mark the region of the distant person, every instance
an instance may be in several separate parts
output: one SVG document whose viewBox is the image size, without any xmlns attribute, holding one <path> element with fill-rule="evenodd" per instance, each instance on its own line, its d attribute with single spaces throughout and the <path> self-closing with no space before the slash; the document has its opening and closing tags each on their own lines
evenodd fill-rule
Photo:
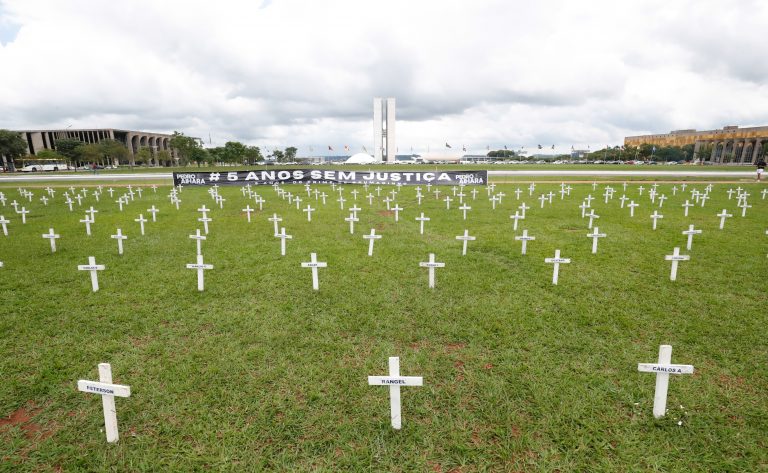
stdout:
<svg viewBox="0 0 768 473">
<path fill-rule="evenodd" d="M 757 182 L 761 181 L 761 177 L 764 172 L 766 165 L 765 159 L 763 158 L 759 158 L 759 160 L 756 165 L 757 169 Z"/>
</svg>

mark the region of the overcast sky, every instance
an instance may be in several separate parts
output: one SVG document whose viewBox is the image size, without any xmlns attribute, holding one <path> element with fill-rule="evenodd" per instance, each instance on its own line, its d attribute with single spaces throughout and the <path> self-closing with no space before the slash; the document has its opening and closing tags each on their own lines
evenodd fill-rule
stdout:
<svg viewBox="0 0 768 473">
<path fill-rule="evenodd" d="M 0 128 L 107 127 L 164 132 L 178 130 L 221 146 L 230 139 L 269 148 L 296 145 L 301 156 L 326 150 L 329 144 L 339 153 L 348 144 L 353 152 L 372 145 L 372 97 L 397 97 L 397 144 L 400 153 L 452 146 L 478 152 L 507 145 L 510 149 L 556 146 L 559 150 L 621 144 L 624 136 L 686 128 L 709 129 L 730 125 L 768 125 L 768 1 L 651 0 L 647 1 L 378 0 L 155 1 L 0 0 Z"/>
</svg>

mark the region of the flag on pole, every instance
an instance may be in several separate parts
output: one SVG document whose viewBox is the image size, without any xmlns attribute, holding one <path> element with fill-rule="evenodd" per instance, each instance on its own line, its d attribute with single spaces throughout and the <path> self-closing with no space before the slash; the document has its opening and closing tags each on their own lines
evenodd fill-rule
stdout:
<svg viewBox="0 0 768 473">
<path fill-rule="evenodd" d="M 466 146 L 464 145 L 462 145 L 462 151 L 465 152 L 466 152 Z"/>
<path fill-rule="evenodd" d="M 542 145 L 540 144 L 538 144 L 538 149 L 542 149 Z"/>
<path fill-rule="evenodd" d="M 555 145 L 553 144 L 551 147 L 552 151 L 553 150 L 555 149 Z"/>
<path fill-rule="evenodd" d="M 366 153 L 368 153 L 368 152 L 365 146 L 362 146 L 363 151 Z"/>
<path fill-rule="evenodd" d="M 508 149 L 506 144 L 505 146 L 504 144 L 504 150 L 507 150 Z"/>
<path fill-rule="evenodd" d="M 333 149 L 331 145 L 328 145 L 328 149 L 329 151 L 333 151 Z"/>
<path fill-rule="evenodd" d="M 344 145 L 344 149 L 345 151 L 349 151 L 349 147 L 348 145 Z"/>
<path fill-rule="evenodd" d="M 451 147 L 446 141 L 445 146 L 447 148 L 451 148 Z"/>
</svg>

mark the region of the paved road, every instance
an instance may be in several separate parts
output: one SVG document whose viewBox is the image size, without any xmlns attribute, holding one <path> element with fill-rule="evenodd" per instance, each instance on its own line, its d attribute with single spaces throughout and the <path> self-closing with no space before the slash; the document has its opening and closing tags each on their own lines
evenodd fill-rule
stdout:
<svg viewBox="0 0 768 473">
<path fill-rule="evenodd" d="M 574 177 L 627 177 L 632 176 L 678 178 L 693 177 L 710 177 L 714 179 L 731 178 L 755 178 L 755 172 L 742 170 L 724 171 L 706 171 L 699 168 L 685 168 L 687 169 L 664 170 L 647 169 L 637 170 L 543 170 L 489 170 L 489 176 L 498 177 L 508 176 L 521 177 L 551 176 Z M 98 181 L 155 180 L 172 180 L 172 173 L 139 173 L 117 174 L 96 174 L 83 172 L 75 174 L 24 174 L 0 175 L 0 182 L 27 182 L 50 181 Z"/>
</svg>

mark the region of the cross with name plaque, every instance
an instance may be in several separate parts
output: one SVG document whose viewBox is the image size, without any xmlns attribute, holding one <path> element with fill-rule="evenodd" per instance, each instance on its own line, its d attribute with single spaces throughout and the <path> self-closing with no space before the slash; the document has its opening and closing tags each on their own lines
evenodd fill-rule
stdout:
<svg viewBox="0 0 768 473">
<path fill-rule="evenodd" d="M 281 239 L 281 256 L 285 256 L 286 254 L 286 240 L 288 239 L 292 239 L 292 235 L 287 235 L 284 227 L 281 228 L 281 233 L 275 233 L 275 235 L 274 236 Z"/>
<path fill-rule="evenodd" d="M 530 241 L 535 240 L 535 236 L 529 236 L 528 234 L 528 230 L 524 228 L 522 235 L 520 236 L 515 236 L 515 240 L 518 240 L 522 242 L 522 247 L 521 254 L 525 256 L 527 249 L 527 241 Z"/>
<path fill-rule="evenodd" d="M 186 269 L 192 269 L 197 271 L 197 281 L 198 291 L 204 291 L 204 271 L 214 269 L 213 265 L 209 264 L 205 264 L 203 261 L 203 255 L 199 254 L 196 257 L 196 263 L 190 264 L 186 264 Z"/>
<path fill-rule="evenodd" d="M 103 265 L 97 265 L 95 261 L 95 257 L 89 255 L 89 263 L 86 265 L 78 265 L 78 270 L 85 271 L 90 271 L 91 280 L 92 284 L 92 291 L 96 293 L 99 289 L 98 276 L 97 272 L 107 268 Z"/>
<path fill-rule="evenodd" d="M 2 226 L 2 228 L 4 236 L 8 236 L 8 232 L 7 225 L 11 222 L 2 215 L 0 215 L 0 226 Z"/>
<path fill-rule="evenodd" d="M 596 254 L 597 253 L 598 241 L 599 238 L 602 238 L 608 236 L 604 233 L 599 233 L 599 229 L 596 225 L 593 230 L 593 233 L 589 234 L 586 236 L 592 238 L 593 242 L 592 243 L 592 249 L 591 254 Z"/>
<path fill-rule="evenodd" d="M 393 428 L 398 430 L 402 427 L 401 404 L 401 399 L 400 386 L 423 386 L 423 377 L 401 376 L 400 374 L 399 357 L 389 357 L 389 372 L 388 376 L 368 376 L 368 384 L 376 386 L 388 386 L 390 393 L 390 412 L 391 424 Z"/>
<path fill-rule="evenodd" d="M 196 240 L 196 253 L 197 255 L 201 255 L 201 242 L 202 240 L 206 240 L 207 236 L 201 235 L 199 227 L 197 230 L 196 228 L 196 234 L 192 235 L 188 235 L 190 239 Z"/>
<path fill-rule="evenodd" d="M 513 231 L 517 231 L 518 225 L 519 220 L 524 219 L 524 216 L 523 218 L 517 210 L 514 215 L 510 215 L 510 219 L 513 219 L 514 221 L 513 227 Z"/>
<path fill-rule="evenodd" d="M 350 228 L 350 234 L 354 234 L 354 223 L 360 220 L 356 216 L 355 218 L 354 213 L 350 213 L 349 217 L 345 218 L 344 220 L 348 222 L 349 222 Z"/>
<path fill-rule="evenodd" d="M 394 211 L 395 215 L 395 222 L 397 223 L 399 220 L 399 212 L 404 209 L 398 206 L 400 205 L 396 204 L 394 205 L 396 206 L 392 207 L 392 211 Z"/>
<path fill-rule="evenodd" d="M 729 218 L 733 216 L 732 214 L 728 214 L 726 209 L 723 209 L 721 213 L 715 215 L 720 218 L 719 230 L 723 230 L 726 218 Z"/>
<path fill-rule="evenodd" d="M 378 235 L 375 233 L 375 229 L 371 229 L 371 233 L 363 236 L 364 239 L 368 239 L 369 241 L 368 256 L 373 256 L 373 252 L 374 242 L 377 239 L 381 239 L 383 235 Z"/>
<path fill-rule="evenodd" d="M 429 271 L 429 288 L 435 288 L 435 268 L 445 267 L 445 263 L 439 262 L 435 262 L 435 257 L 434 253 L 429 253 L 429 262 L 420 262 L 419 265 L 421 267 L 427 267 Z"/>
<path fill-rule="evenodd" d="M 300 267 L 307 268 L 311 268 L 312 276 L 313 290 L 319 290 L 318 268 L 323 268 L 327 267 L 327 262 L 318 262 L 317 259 L 316 253 L 310 253 L 310 262 L 302 262 Z"/>
<path fill-rule="evenodd" d="M 250 223 L 251 223 L 251 214 L 254 210 L 248 205 L 245 208 L 241 210 L 246 213 L 247 217 L 247 222 Z"/>
<path fill-rule="evenodd" d="M 669 381 L 669 374 L 693 374 L 695 368 L 691 365 L 676 365 L 671 363 L 672 345 L 660 345 L 659 350 L 658 363 L 638 363 L 638 372 L 647 372 L 656 374 L 656 381 L 654 397 L 653 412 L 654 417 L 658 419 L 665 416 Z"/>
<path fill-rule="evenodd" d="M 677 275 L 678 263 L 681 261 L 690 261 L 690 255 L 682 255 L 678 252 L 680 251 L 679 247 L 675 247 L 672 255 L 666 255 L 664 260 L 672 261 L 671 271 L 670 276 L 670 280 L 675 282 Z"/>
<path fill-rule="evenodd" d="M 140 223 L 140 232 L 142 236 L 145 235 L 145 228 L 144 223 L 148 221 L 148 220 L 143 217 L 143 214 L 140 214 L 138 218 L 133 221 Z"/>
<path fill-rule="evenodd" d="M 60 235 L 56 234 L 55 233 L 53 228 L 50 228 L 48 234 L 42 234 L 42 238 L 47 239 L 49 239 L 51 248 L 51 252 L 54 253 L 56 252 L 56 239 L 60 238 Z"/>
<path fill-rule="evenodd" d="M 114 443 L 118 441 L 119 437 L 115 403 L 114 397 L 130 397 L 130 386 L 113 384 L 112 377 L 111 365 L 107 363 L 101 363 L 98 365 L 99 373 L 99 381 L 78 380 L 77 385 L 79 391 L 88 393 L 101 395 L 105 422 L 105 427 L 107 442 Z"/>
<path fill-rule="evenodd" d="M 20 211 L 16 212 L 20 214 L 21 214 L 22 220 L 22 224 L 26 224 L 26 216 L 30 211 L 28 210 L 24 207 L 22 207 Z"/>
<path fill-rule="evenodd" d="M 545 258 L 545 263 L 549 263 L 554 265 L 553 270 L 553 274 L 552 285 L 558 285 L 559 267 L 560 264 L 567 264 L 572 262 L 569 258 L 560 258 L 560 250 L 556 248 L 554 258 Z"/>
<path fill-rule="evenodd" d="M 414 219 L 420 222 L 420 234 L 423 235 L 424 233 L 424 223 L 425 221 L 429 221 L 430 219 L 429 217 L 425 217 L 423 211 L 420 216 L 421 217 L 417 217 Z"/>
<path fill-rule="evenodd" d="M 471 210 L 471 207 L 465 204 L 462 204 L 458 209 L 463 211 L 463 220 L 466 220 L 468 210 Z"/>
<path fill-rule="evenodd" d="M 698 230 L 694 228 L 694 225 L 690 225 L 688 230 L 683 231 L 682 234 L 686 235 L 688 236 L 686 248 L 689 252 L 691 250 L 693 237 L 696 234 L 701 234 L 702 230 L 698 229 Z"/>
<path fill-rule="evenodd" d="M 458 240 L 462 240 L 463 241 L 462 252 L 462 256 L 466 255 L 468 241 L 471 241 L 476 240 L 476 236 L 471 236 L 468 234 L 468 230 L 465 229 L 464 235 L 456 236 L 457 241 Z"/>
<path fill-rule="evenodd" d="M 112 238 L 117 240 L 118 248 L 118 254 L 121 255 L 123 254 L 123 240 L 127 239 L 128 237 L 122 234 L 120 227 L 119 229 L 118 227 L 116 235 L 111 235 L 111 239 Z"/>
<path fill-rule="evenodd" d="M 655 230 L 657 229 L 657 220 L 663 218 L 663 215 L 657 213 L 659 212 L 655 211 L 654 212 L 650 217 L 653 221 L 652 229 Z"/>
</svg>

